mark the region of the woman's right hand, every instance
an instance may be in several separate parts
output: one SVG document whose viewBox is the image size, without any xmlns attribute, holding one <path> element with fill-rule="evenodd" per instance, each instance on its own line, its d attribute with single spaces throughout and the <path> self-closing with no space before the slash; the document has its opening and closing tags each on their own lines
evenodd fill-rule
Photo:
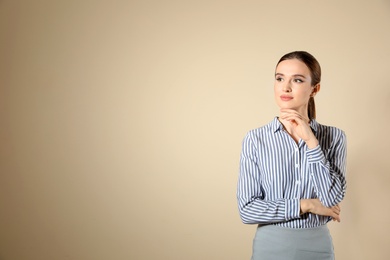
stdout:
<svg viewBox="0 0 390 260">
<path fill-rule="evenodd" d="M 301 199 L 300 203 L 301 213 L 302 214 L 310 212 L 311 213 L 319 215 L 332 217 L 333 220 L 340 222 L 340 214 L 341 210 L 339 205 L 338 204 L 334 206 L 330 207 L 326 207 L 321 203 L 319 199 Z"/>
</svg>

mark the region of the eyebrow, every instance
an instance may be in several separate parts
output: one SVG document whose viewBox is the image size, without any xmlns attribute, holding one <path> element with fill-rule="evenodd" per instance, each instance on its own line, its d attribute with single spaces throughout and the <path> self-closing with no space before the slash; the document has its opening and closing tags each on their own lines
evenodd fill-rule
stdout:
<svg viewBox="0 0 390 260">
<path fill-rule="evenodd" d="M 300 74 L 295 74 L 291 76 L 295 77 L 299 77 L 306 78 L 304 75 Z M 275 73 L 275 76 L 286 76 L 284 74 L 280 73 Z"/>
</svg>

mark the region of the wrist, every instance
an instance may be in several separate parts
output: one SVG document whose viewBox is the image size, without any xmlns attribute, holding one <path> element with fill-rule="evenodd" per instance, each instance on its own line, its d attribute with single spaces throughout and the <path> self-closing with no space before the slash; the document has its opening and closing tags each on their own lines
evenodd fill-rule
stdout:
<svg viewBox="0 0 390 260">
<path fill-rule="evenodd" d="M 309 149 L 313 149 L 318 146 L 319 143 L 318 140 L 314 137 L 306 141 L 306 144 Z"/>
<path fill-rule="evenodd" d="M 300 202 L 300 214 L 304 214 L 310 212 L 311 208 L 311 203 L 310 199 L 301 199 Z"/>
</svg>

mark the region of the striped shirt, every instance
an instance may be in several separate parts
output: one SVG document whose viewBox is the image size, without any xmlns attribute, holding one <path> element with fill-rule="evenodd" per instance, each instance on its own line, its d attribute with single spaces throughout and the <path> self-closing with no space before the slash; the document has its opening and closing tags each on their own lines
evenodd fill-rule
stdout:
<svg viewBox="0 0 390 260">
<path fill-rule="evenodd" d="M 285 227 L 298 228 L 307 228 L 320 226 L 326 224 L 331 218 L 310 213 L 300 214 L 300 199 L 310 199 L 317 198 L 327 207 L 333 206 L 341 202 L 345 195 L 346 185 L 345 173 L 346 169 L 346 137 L 344 132 L 337 128 L 319 124 L 315 120 L 311 120 L 310 126 L 320 144 L 315 148 L 309 150 L 305 142 L 301 139 L 297 144 L 284 128 L 276 116 L 273 121 L 266 125 L 248 132 L 243 141 L 240 162 L 240 171 L 237 189 L 237 195 L 239 211 L 243 224 L 272 224 Z"/>
</svg>

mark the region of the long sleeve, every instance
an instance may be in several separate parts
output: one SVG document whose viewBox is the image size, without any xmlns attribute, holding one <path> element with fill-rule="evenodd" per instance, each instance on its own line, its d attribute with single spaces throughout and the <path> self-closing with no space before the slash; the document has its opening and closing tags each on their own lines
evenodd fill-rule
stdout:
<svg viewBox="0 0 390 260">
<path fill-rule="evenodd" d="M 314 120 L 310 122 L 311 127 L 319 142 L 318 146 L 313 149 L 309 149 L 303 140 L 296 141 L 286 132 L 278 119 L 274 118 L 272 122 L 266 125 L 248 132 L 243 141 L 240 159 L 239 176 L 237 188 L 237 197 L 239 213 L 243 223 L 248 224 L 271 224 L 293 228 L 309 228 L 323 225 L 330 221 L 330 217 L 310 213 L 300 214 L 300 199 L 319 199 L 326 206 L 332 206 L 337 204 L 344 198 L 346 187 L 345 173 L 346 169 L 346 137 L 343 131 L 334 127 L 319 124 Z"/>
<path fill-rule="evenodd" d="M 322 204 L 328 207 L 333 206 L 341 202 L 345 195 L 346 187 L 346 137 L 344 132 L 336 128 L 331 128 L 330 135 L 326 135 L 329 140 L 325 143 L 330 143 L 328 149 L 324 149 L 325 153 L 319 144 L 315 149 L 307 150 L 306 154 L 309 166 L 310 176 L 315 188 L 315 191 Z"/>
<path fill-rule="evenodd" d="M 237 196 L 240 216 L 244 224 L 261 224 L 268 223 L 283 222 L 300 217 L 300 203 L 298 198 L 286 199 L 282 198 L 270 200 L 269 201 L 262 187 L 261 176 L 261 170 L 259 166 L 259 150 L 254 143 L 252 134 L 250 131 L 244 139 L 242 146 L 241 158 L 240 159 L 240 171 L 237 190 Z"/>
</svg>

